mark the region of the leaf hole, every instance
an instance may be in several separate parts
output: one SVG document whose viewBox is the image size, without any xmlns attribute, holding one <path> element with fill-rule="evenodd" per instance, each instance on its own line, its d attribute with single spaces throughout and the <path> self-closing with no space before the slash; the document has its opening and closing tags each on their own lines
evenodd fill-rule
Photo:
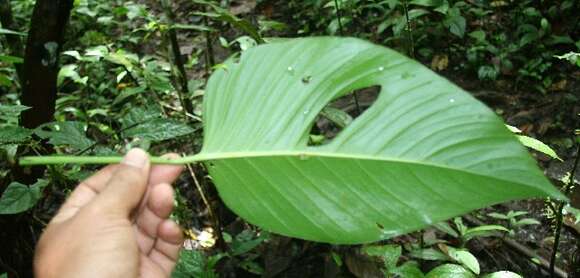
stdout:
<svg viewBox="0 0 580 278">
<path fill-rule="evenodd" d="M 321 110 L 317 116 L 310 132 L 310 138 L 307 146 L 318 146 L 328 144 L 343 130 L 370 107 L 372 106 L 377 99 L 381 90 L 380 85 L 375 85 L 352 91 L 339 98 L 332 101 Z"/>
</svg>

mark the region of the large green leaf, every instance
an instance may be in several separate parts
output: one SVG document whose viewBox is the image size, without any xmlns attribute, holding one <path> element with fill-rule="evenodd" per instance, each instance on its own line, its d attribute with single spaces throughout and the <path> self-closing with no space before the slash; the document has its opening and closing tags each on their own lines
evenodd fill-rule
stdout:
<svg viewBox="0 0 580 278">
<path fill-rule="evenodd" d="M 25 185 L 17 182 L 13 182 L 7 187 L 5 191 L 0 197 L 0 215 L 7 214 L 15 214 L 23 212 L 31 208 L 40 200 L 41 196 L 42 189 L 48 185 L 48 181 L 39 179 L 36 183 L 30 186 Z"/>
<path fill-rule="evenodd" d="M 155 108 L 149 107 L 147 108 L 134 108 L 121 119 L 123 126 L 122 137 L 133 137 L 155 141 L 161 141 L 171 139 L 189 134 L 195 131 L 195 130 L 186 124 L 172 119 L 163 118 L 160 111 Z"/>
<path fill-rule="evenodd" d="M 341 38 L 306 38 L 273 43 L 256 47 L 243 52 L 239 60 L 232 59 L 210 77 L 204 102 L 204 146 L 197 159 L 205 160 L 221 196 L 227 205 L 246 220 L 276 233 L 311 240 L 347 244 L 369 242 L 409 232 L 475 209 L 514 199 L 549 196 L 563 198 L 539 171 L 535 162 L 497 116 L 489 109 L 458 87 L 414 61 L 392 50 L 355 39 Z M 310 130 L 317 115 L 329 102 L 354 90 L 375 85 L 381 86 L 381 93 L 375 103 L 325 146 L 307 146 Z"/>
<path fill-rule="evenodd" d="M 38 127 L 34 131 L 35 134 L 44 139 L 49 139 L 49 144 L 56 146 L 68 146 L 76 150 L 83 150 L 92 146 L 95 142 L 85 136 L 86 127 L 84 123 L 73 121 L 66 121 L 64 122 L 53 122 L 44 124 Z"/>
<path fill-rule="evenodd" d="M 17 126 L 5 126 L 0 129 L 0 145 L 5 144 L 17 144 L 25 142 L 29 139 L 32 133 L 29 129 Z"/>
<path fill-rule="evenodd" d="M 146 139 L 154 141 L 162 141 L 189 134 L 195 131 L 194 129 L 185 124 L 175 120 L 167 119 L 155 119 L 145 123 L 129 129 L 123 132 L 123 137 L 138 137 L 142 139 Z"/>
</svg>

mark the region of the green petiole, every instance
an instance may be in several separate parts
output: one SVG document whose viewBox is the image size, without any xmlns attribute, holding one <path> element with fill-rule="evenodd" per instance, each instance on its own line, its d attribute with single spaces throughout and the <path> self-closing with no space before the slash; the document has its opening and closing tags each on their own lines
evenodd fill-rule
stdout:
<svg viewBox="0 0 580 278">
<path fill-rule="evenodd" d="M 124 157 L 120 156 L 62 156 L 57 155 L 53 156 L 27 156 L 19 158 L 19 165 L 23 166 L 42 165 L 78 164 L 113 164 L 120 163 Z M 181 165 L 205 160 L 207 160 L 200 156 L 195 155 L 193 156 L 189 156 L 178 158 L 170 159 L 162 157 L 151 156 L 150 158 L 151 164 L 158 164 Z"/>
</svg>

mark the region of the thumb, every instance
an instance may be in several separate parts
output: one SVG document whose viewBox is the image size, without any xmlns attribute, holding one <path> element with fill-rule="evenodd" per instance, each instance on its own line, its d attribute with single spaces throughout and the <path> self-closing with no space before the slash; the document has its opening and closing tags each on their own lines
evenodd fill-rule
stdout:
<svg viewBox="0 0 580 278">
<path fill-rule="evenodd" d="M 131 213 L 139 204 L 145 194 L 148 182 L 150 164 L 148 156 L 146 152 L 140 149 L 132 149 L 126 155 L 117 169 L 112 175 L 104 189 L 95 200 L 93 205 L 100 207 L 100 210 L 112 213 L 118 213 L 128 217 Z"/>
</svg>

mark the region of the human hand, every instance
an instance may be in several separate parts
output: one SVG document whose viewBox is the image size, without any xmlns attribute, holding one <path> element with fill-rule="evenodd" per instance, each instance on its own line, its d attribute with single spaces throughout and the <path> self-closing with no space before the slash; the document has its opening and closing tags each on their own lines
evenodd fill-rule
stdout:
<svg viewBox="0 0 580 278">
<path fill-rule="evenodd" d="M 170 184 L 181 174 L 182 167 L 163 165 L 151 167 L 147 154 L 139 149 L 133 149 L 124 158 L 121 164 L 107 166 L 78 185 L 46 228 L 38 243 L 35 258 L 35 275 L 41 278 L 50 277 L 169 277 L 177 260 L 183 237 L 180 227 L 168 218 L 173 208 L 173 189 Z M 167 155 L 168 159 L 178 155 Z"/>
</svg>

